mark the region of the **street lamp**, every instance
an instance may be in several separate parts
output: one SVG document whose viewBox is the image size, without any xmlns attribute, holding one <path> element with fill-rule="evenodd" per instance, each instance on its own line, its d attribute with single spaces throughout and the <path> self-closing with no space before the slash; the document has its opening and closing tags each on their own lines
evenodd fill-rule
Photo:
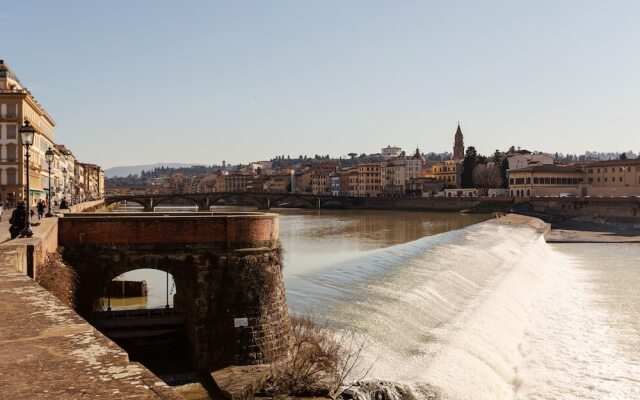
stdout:
<svg viewBox="0 0 640 400">
<path fill-rule="evenodd" d="M 45 153 L 45 158 L 48 165 L 48 173 L 49 177 L 48 182 L 48 211 L 46 215 L 48 217 L 53 217 L 53 214 L 51 210 L 51 196 L 52 198 L 51 191 L 51 165 L 54 160 L 54 153 L 50 146 L 47 151 Z"/>
<path fill-rule="evenodd" d="M 62 169 L 63 179 L 63 199 L 67 200 L 66 199 L 66 187 L 67 175 L 68 171 L 67 171 L 66 167 Z"/>
<path fill-rule="evenodd" d="M 29 162 L 30 156 L 29 149 L 31 145 L 33 145 L 35 133 L 35 129 L 30 125 L 29 121 L 24 121 L 23 126 L 19 130 L 23 146 L 25 146 L 26 152 L 25 156 L 26 160 L 26 207 L 25 226 L 19 235 L 22 237 L 29 237 L 33 236 L 33 232 L 31 228 L 30 219 L 30 197 L 29 199 L 30 192 L 29 169 Z"/>
</svg>

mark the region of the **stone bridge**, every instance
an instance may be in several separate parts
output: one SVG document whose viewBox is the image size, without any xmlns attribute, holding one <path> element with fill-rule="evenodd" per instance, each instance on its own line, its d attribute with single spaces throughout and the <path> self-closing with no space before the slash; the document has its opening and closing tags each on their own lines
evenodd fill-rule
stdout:
<svg viewBox="0 0 640 400">
<path fill-rule="evenodd" d="M 144 207 L 144 211 L 153 211 L 155 206 L 171 204 L 174 200 L 182 200 L 196 205 L 199 211 L 209 211 L 211 206 L 223 203 L 240 201 L 254 205 L 260 210 L 268 210 L 272 207 L 285 206 L 292 206 L 304 208 L 322 208 L 326 207 L 341 208 L 352 208 L 358 206 L 363 198 L 339 196 L 304 194 L 261 192 L 215 192 L 213 193 L 196 193 L 141 195 L 113 195 L 105 198 L 105 205 L 127 201 L 139 204 Z"/>
<path fill-rule="evenodd" d="M 166 271 L 173 276 L 176 288 L 174 306 L 183 317 L 187 348 L 193 368 L 211 370 L 230 365 L 254 364 L 271 361 L 286 355 L 291 341 L 291 332 L 282 277 L 282 261 L 277 214 L 255 213 L 192 213 L 160 214 L 144 213 L 118 215 L 113 213 L 69 214 L 59 220 L 59 245 L 63 247 L 63 258 L 78 273 L 77 310 L 88 320 L 96 322 L 98 311 L 109 282 L 125 272 L 145 268 Z"/>
</svg>

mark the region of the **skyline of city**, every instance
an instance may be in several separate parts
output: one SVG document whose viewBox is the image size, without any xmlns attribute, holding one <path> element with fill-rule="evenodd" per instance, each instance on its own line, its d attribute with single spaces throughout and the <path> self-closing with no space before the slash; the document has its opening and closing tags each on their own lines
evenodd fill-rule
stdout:
<svg viewBox="0 0 640 400">
<path fill-rule="evenodd" d="M 50 4 L 28 0 L 0 13 L 0 20 L 13 33 L 24 29 L 22 15 L 29 15 L 29 32 L 6 43 L 1 56 L 57 122 L 56 135 L 83 156 L 107 167 L 168 162 L 208 164 L 224 161 L 235 164 L 279 154 L 329 154 L 335 157 L 353 152 L 370 152 L 390 144 L 410 149 L 417 145 L 425 152 L 451 151 L 451 133 L 459 120 L 465 133 L 465 144 L 475 146 L 482 155 L 516 146 L 535 151 L 581 154 L 585 151 L 638 151 L 635 105 L 640 103 L 640 81 L 635 79 L 640 57 L 634 49 L 640 30 L 633 22 L 640 13 L 640 5 L 628 1 L 604 5 L 594 2 L 524 5 L 426 4 L 418 2 L 395 5 L 380 3 L 217 3 L 198 2 L 188 9 L 141 1 L 123 8 L 92 4 Z"/>
</svg>

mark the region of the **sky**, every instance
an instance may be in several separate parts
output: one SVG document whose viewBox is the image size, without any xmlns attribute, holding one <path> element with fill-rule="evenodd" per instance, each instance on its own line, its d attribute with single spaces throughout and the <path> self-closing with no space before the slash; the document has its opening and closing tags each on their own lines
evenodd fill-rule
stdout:
<svg viewBox="0 0 640 400">
<path fill-rule="evenodd" d="M 460 121 L 465 142 L 486 155 L 513 145 L 532 150 L 581 154 L 586 150 L 611 151 L 640 150 L 640 1 L 385 1 L 365 0 L 315 1 L 148 1 L 44 1 L 18 0 L 0 8 L 0 25 L 4 34 L 0 55 L 56 122 L 55 141 L 66 144 L 82 162 L 96 162 L 106 167 L 164 162 L 219 164 L 269 159 L 278 155 L 345 155 L 351 152 L 372 154 L 389 145 L 425 152 L 452 151 L 454 130 Z"/>
</svg>

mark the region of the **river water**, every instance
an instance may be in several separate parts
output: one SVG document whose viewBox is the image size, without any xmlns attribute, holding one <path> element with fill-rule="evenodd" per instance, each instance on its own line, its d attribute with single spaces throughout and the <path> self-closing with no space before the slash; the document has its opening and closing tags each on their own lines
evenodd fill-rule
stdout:
<svg viewBox="0 0 640 400">
<path fill-rule="evenodd" d="M 539 233 L 528 227 L 502 224 L 496 219 L 475 225 L 488 217 L 475 215 L 398 212 L 366 212 L 283 210 L 281 214 L 281 239 L 286 252 L 284 276 L 289 306 L 293 313 L 311 312 L 337 332 L 354 330 L 367 344 L 360 365 L 351 376 L 360 379 L 368 369 L 364 385 L 352 388 L 353 396 L 368 400 L 379 390 L 392 399 L 640 399 L 640 244 L 547 244 Z M 158 287 L 166 285 L 162 275 Z"/>
</svg>

